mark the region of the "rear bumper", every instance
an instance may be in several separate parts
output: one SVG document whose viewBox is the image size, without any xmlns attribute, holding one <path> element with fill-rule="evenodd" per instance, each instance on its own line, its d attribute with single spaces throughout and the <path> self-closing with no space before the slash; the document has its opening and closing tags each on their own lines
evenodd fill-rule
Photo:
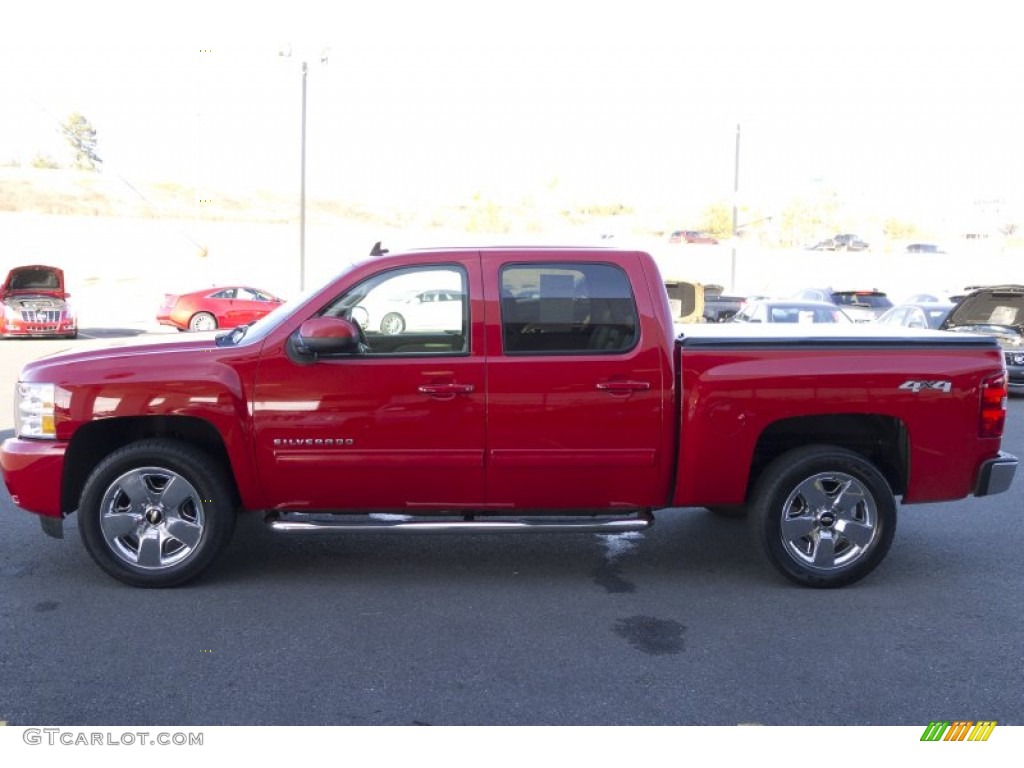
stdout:
<svg viewBox="0 0 1024 768">
<path fill-rule="evenodd" d="M 979 496 L 993 495 L 1007 491 L 1012 483 L 1019 460 L 1015 456 L 1001 452 L 998 457 L 985 461 L 980 467 L 974 495 Z"/>
<path fill-rule="evenodd" d="M 187 328 L 187 324 L 183 325 L 175 320 L 170 314 L 165 314 L 161 313 L 156 316 L 157 324 L 173 327 L 179 329 Z"/>
<path fill-rule="evenodd" d="M 62 518 L 60 492 L 64 459 L 67 443 L 60 441 L 11 438 L 0 444 L 0 472 L 15 505 L 33 513 L 49 517 Z"/>
</svg>

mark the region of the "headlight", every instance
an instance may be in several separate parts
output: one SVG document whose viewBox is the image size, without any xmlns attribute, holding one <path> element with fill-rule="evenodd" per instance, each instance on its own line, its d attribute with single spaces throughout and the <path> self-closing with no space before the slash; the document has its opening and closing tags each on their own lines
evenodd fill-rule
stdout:
<svg viewBox="0 0 1024 768">
<path fill-rule="evenodd" d="M 18 436 L 26 437 L 56 439 L 55 420 L 55 392 L 56 388 L 54 384 L 28 383 L 18 382 L 15 391 L 15 431 Z"/>
<path fill-rule="evenodd" d="M 1007 364 L 1018 366 L 1024 365 L 1024 352 L 1007 352 L 1005 356 Z"/>
</svg>

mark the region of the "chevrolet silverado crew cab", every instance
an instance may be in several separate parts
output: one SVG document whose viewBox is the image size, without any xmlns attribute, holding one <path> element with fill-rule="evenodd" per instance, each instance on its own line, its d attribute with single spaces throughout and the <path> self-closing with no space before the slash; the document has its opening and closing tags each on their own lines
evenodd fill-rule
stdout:
<svg viewBox="0 0 1024 768">
<path fill-rule="evenodd" d="M 76 511 L 83 544 L 102 570 L 129 584 L 156 587 L 181 584 L 204 571 L 229 542 L 238 513 L 258 513 L 275 532 L 581 531 L 610 533 L 643 529 L 658 515 L 689 506 L 746 516 L 758 547 L 784 576 L 812 587 L 835 587 L 857 581 L 879 565 L 894 538 L 898 497 L 905 505 L 998 493 L 1010 487 L 1018 459 L 999 451 L 1007 408 L 1005 363 L 996 339 L 927 331 L 910 338 L 883 327 L 693 325 L 677 338 L 665 286 L 654 261 L 647 253 L 613 249 L 493 248 L 416 251 L 369 258 L 345 269 L 337 278 L 252 324 L 218 334 L 53 355 L 24 366 L 16 391 L 16 434 L 0 448 L 0 468 L 15 504 L 39 516 L 45 533 L 62 536 L 64 517 Z"/>
</svg>

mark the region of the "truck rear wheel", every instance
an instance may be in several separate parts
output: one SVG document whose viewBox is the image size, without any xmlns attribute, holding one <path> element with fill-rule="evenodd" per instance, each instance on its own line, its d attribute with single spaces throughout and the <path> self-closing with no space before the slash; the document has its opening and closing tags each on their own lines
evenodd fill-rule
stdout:
<svg viewBox="0 0 1024 768">
<path fill-rule="evenodd" d="M 210 457 L 182 442 L 168 439 L 146 439 L 119 449 L 101 461 L 85 483 L 79 510 L 79 529 L 86 548 L 96 563 L 111 576 L 131 585 L 145 587 L 168 587 L 180 585 L 196 577 L 209 566 L 229 541 L 234 528 L 236 512 L 232 496 L 222 472 Z"/>
<path fill-rule="evenodd" d="M 774 461 L 765 471 L 754 488 L 749 520 L 755 540 L 774 567 L 793 581 L 813 587 L 828 588 L 850 584 L 869 574 L 884 558 L 892 544 L 896 523 L 896 501 L 887 480 L 869 460 L 851 450 L 825 445 L 813 445 L 787 452 Z"/>
</svg>

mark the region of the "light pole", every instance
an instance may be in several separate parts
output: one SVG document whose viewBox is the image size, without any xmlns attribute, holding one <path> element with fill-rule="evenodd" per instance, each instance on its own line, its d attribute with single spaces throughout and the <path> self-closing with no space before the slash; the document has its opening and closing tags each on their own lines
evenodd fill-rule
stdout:
<svg viewBox="0 0 1024 768">
<path fill-rule="evenodd" d="M 308 63 L 304 56 L 301 62 L 301 128 L 300 151 L 300 226 L 299 249 L 299 291 L 305 290 L 305 245 L 306 223 L 306 128 Z M 292 50 L 290 45 L 279 50 L 279 57 L 292 58 Z M 320 63 L 325 65 L 328 61 L 329 53 L 329 48 L 323 48 L 320 55 Z"/>
<path fill-rule="evenodd" d="M 308 64 L 304 59 L 301 64 L 301 128 L 300 191 L 300 237 L 299 254 L 300 258 L 299 273 L 299 289 L 301 293 L 305 288 L 305 241 L 306 219 L 306 120 L 307 86 Z"/>
<path fill-rule="evenodd" d="M 736 127 L 735 151 L 734 174 L 734 190 L 732 212 L 731 253 L 731 264 L 730 291 L 735 292 L 736 280 L 736 239 L 738 234 L 737 217 L 737 203 L 739 188 L 740 137 L 741 133 L 741 127 L 738 123 Z"/>
</svg>

